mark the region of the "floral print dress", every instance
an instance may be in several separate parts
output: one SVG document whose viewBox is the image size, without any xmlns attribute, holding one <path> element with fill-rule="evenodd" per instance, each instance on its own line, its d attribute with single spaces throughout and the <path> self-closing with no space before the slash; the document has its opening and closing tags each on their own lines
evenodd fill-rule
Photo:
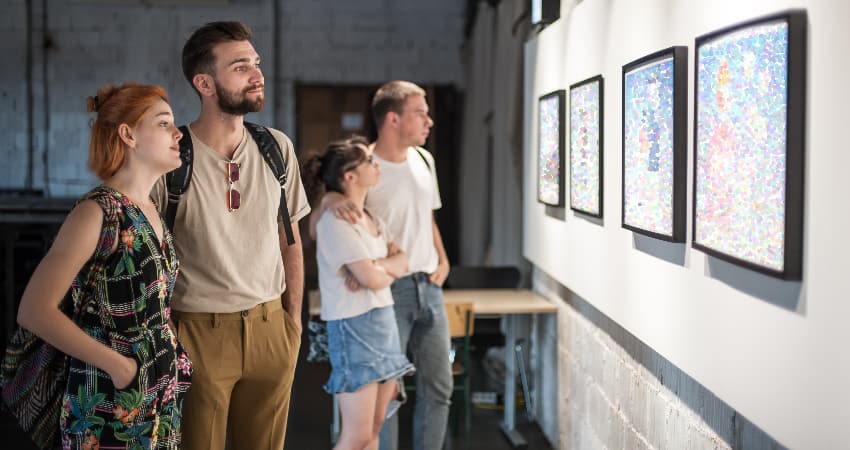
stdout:
<svg viewBox="0 0 850 450">
<path fill-rule="evenodd" d="M 116 390 L 108 373 L 72 357 L 60 421 L 63 449 L 179 449 L 181 432 L 181 410 L 183 395 L 190 385 L 192 364 L 168 323 L 170 311 L 169 304 L 178 271 L 178 264 L 170 233 L 165 229 L 161 243 L 139 207 L 118 191 L 101 185 L 84 196 L 81 200 L 93 200 L 102 208 L 104 215 L 102 232 L 94 255 L 78 275 L 72 287 L 72 295 L 83 305 L 79 324 L 85 333 L 123 355 L 137 360 L 138 371 L 133 381 L 124 389 Z"/>
</svg>

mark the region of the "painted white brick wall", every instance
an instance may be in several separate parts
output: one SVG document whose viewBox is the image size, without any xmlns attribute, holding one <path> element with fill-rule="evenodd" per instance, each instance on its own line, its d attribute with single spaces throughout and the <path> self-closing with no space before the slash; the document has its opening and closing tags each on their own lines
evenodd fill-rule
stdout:
<svg viewBox="0 0 850 450">
<path fill-rule="evenodd" d="M 696 450 L 747 449 L 780 449 L 780 445 L 701 385 L 590 305 L 536 268 L 532 283 L 537 290 L 550 299 L 558 299 L 559 310 L 557 316 L 542 316 L 535 318 L 532 330 L 532 347 L 537 348 L 532 366 L 537 369 L 533 376 L 538 422 L 549 440 L 558 448 L 566 450 L 577 449 L 692 449 Z"/>
<path fill-rule="evenodd" d="M 0 156 L 8 163 L 0 164 L 0 188 L 25 188 L 26 169 L 27 133 L 26 62 L 26 36 L 24 32 L 27 23 L 19 19 L 25 16 L 25 0 L 9 0 L 0 7 L 0 54 L 4 54 L 4 61 L 0 66 Z"/>
<path fill-rule="evenodd" d="M 85 98 L 105 83 L 130 80 L 163 85 L 169 93 L 178 123 L 194 119 L 198 109 L 197 97 L 183 77 L 180 65 L 180 50 L 192 30 L 206 22 L 217 20 L 240 20 L 250 25 L 254 32 L 254 44 L 263 59 L 268 100 L 266 109 L 249 120 L 270 124 L 294 136 L 294 89 L 296 83 L 375 84 L 398 78 L 429 84 L 460 84 L 463 77 L 461 54 L 465 2 L 454 0 L 355 0 L 279 0 L 280 25 L 274 36 L 274 2 L 270 0 L 229 0 L 226 5 L 179 5 L 63 0 L 48 1 L 47 30 L 55 46 L 45 52 L 41 46 L 41 2 L 33 2 L 35 26 L 33 49 L 34 147 L 33 188 L 45 188 L 45 171 L 42 163 L 46 155 L 51 197 L 77 197 L 97 182 L 86 166 L 90 114 L 85 113 Z M 27 16 L 24 0 L 1 0 L 0 5 L 0 49 L 6 57 L 0 77 L 0 158 L 7 163 L 0 164 L 0 188 L 24 188 L 27 170 L 26 37 Z M 275 38 L 280 45 L 279 73 L 273 74 Z M 46 109 L 41 64 L 47 56 L 47 104 Z"/>
<path fill-rule="evenodd" d="M 281 46 L 284 57 L 282 77 L 287 79 L 334 83 L 356 80 L 366 83 L 381 83 L 391 79 L 409 79 L 413 81 L 433 83 L 461 84 L 463 71 L 461 57 L 465 2 L 456 0 L 409 1 L 375 0 L 354 1 L 290 1 L 282 3 Z"/>
</svg>

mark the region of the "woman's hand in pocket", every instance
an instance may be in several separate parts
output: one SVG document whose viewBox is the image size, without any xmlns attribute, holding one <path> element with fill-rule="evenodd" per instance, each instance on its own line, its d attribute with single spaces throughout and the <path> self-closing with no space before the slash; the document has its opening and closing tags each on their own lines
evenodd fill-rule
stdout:
<svg viewBox="0 0 850 450">
<path fill-rule="evenodd" d="M 135 359 L 119 355 L 120 357 L 117 364 L 112 370 L 108 372 L 112 380 L 114 387 L 118 390 L 124 389 L 129 386 L 131 382 L 135 379 L 137 372 L 137 363 Z"/>
</svg>

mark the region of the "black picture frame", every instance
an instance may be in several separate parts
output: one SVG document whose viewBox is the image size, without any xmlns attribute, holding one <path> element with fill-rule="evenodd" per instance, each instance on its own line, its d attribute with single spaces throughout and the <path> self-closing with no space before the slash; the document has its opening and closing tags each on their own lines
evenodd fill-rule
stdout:
<svg viewBox="0 0 850 450">
<path fill-rule="evenodd" d="M 604 147 L 604 79 L 601 74 L 570 85 L 570 97 L 570 209 L 599 219 L 603 217 Z M 586 104 L 581 98 L 585 89 L 592 89 L 596 85 L 598 94 L 595 105 L 592 101 Z M 588 153 L 575 144 L 584 138 L 590 141 L 596 141 Z M 589 201 L 585 201 L 583 194 L 590 194 Z M 588 115 L 592 116 L 586 121 L 581 115 Z M 590 164 L 584 164 L 587 159 L 591 159 Z M 594 164 L 593 157 L 595 157 L 597 164 Z M 584 133 L 583 128 L 589 132 Z"/>
<path fill-rule="evenodd" d="M 538 100 L 537 169 L 537 196 L 538 202 L 552 206 L 563 207 L 565 203 L 564 195 L 565 185 L 565 116 L 566 90 L 557 90 L 541 96 Z M 550 156 L 556 156 L 557 174 L 555 180 L 545 171 L 552 170 Z M 557 102 L 554 109 L 556 115 L 554 123 L 543 108 L 551 108 L 553 102 Z M 555 192 L 558 197 L 554 200 L 550 198 L 553 190 L 551 184 L 557 182 Z M 551 142 L 551 136 L 547 133 L 557 132 L 556 142 Z M 550 147 L 553 144 L 557 146 L 554 153 Z"/>
<path fill-rule="evenodd" d="M 697 37 L 695 43 L 693 202 L 692 247 L 709 255 L 770 276 L 788 280 L 802 280 L 806 69 L 807 37 L 807 12 L 802 9 L 792 9 L 743 22 Z M 736 127 L 760 125 L 759 132 L 737 133 Z M 728 41 L 730 52 L 724 57 L 722 45 Z M 781 192 L 785 202 L 780 202 L 774 192 Z M 764 121 L 766 133 L 760 131 Z"/>
<path fill-rule="evenodd" d="M 664 241 L 682 243 L 686 240 L 687 141 L 687 68 L 688 48 L 684 46 L 673 46 L 650 54 L 622 66 L 622 153 L 621 224 L 623 228 Z"/>
<path fill-rule="evenodd" d="M 529 18 L 532 26 L 539 27 L 550 24 L 560 18 L 560 0 L 530 0 L 528 3 Z"/>
</svg>

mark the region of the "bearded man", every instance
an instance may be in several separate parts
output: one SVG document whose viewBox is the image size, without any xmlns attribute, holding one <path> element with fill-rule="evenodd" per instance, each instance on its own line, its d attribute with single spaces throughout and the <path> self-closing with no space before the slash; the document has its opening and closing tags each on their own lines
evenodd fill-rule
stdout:
<svg viewBox="0 0 850 450">
<path fill-rule="evenodd" d="M 264 79 L 258 54 L 251 43 L 251 30 L 240 22 L 213 22 L 198 28 L 185 43 L 182 56 L 183 73 L 201 99 L 201 114 L 185 128 L 184 137 L 190 140 L 189 169 L 181 168 L 191 181 L 175 202 L 166 179 L 160 180 L 152 191 L 161 213 L 167 214 L 168 202 L 176 203 L 173 227 L 180 269 L 173 296 L 171 320 L 194 365 L 193 384 L 183 404 L 183 449 L 196 450 L 283 449 L 291 388 L 300 344 L 303 283 L 303 256 L 297 221 L 310 212 L 291 139 L 276 129 L 258 127 L 276 141 L 286 176 L 278 178 L 262 153 L 270 147 L 258 143 L 244 121 L 244 114 L 260 111 L 264 105 Z"/>
</svg>

